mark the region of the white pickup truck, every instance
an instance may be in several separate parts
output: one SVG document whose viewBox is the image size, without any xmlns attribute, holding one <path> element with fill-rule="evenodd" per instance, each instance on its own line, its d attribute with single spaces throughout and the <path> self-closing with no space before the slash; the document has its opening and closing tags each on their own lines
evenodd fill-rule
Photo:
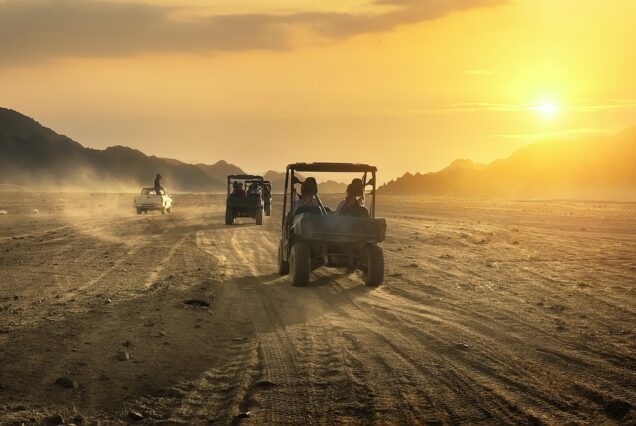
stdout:
<svg viewBox="0 0 636 426">
<path fill-rule="evenodd" d="M 161 189 L 160 194 L 156 194 L 154 188 L 143 188 L 140 195 L 136 196 L 134 200 L 134 207 L 136 208 L 137 214 L 139 214 L 153 210 L 160 210 L 162 214 L 171 213 L 172 205 L 173 203 L 171 198 L 163 188 Z"/>
</svg>

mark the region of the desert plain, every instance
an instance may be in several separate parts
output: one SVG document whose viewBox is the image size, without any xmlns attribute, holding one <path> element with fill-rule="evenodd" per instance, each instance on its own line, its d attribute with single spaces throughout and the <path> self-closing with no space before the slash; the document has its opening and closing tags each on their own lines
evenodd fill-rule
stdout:
<svg viewBox="0 0 636 426">
<path fill-rule="evenodd" d="M 176 194 L 173 214 L 135 214 L 130 194 L 0 192 L 0 252 L 0 424 L 42 423 L 109 424 L 272 424 L 634 424 L 636 399 L 636 204 L 604 202 L 378 197 L 378 215 L 387 218 L 388 230 L 384 248 L 386 269 L 385 283 L 378 288 L 365 287 L 358 273 L 323 268 L 313 272 L 310 287 L 298 288 L 276 273 L 276 255 L 281 223 L 281 199 L 276 197 L 272 214 L 261 227 L 246 219 L 233 226 L 223 225 L 224 197 L 219 195 Z"/>
</svg>

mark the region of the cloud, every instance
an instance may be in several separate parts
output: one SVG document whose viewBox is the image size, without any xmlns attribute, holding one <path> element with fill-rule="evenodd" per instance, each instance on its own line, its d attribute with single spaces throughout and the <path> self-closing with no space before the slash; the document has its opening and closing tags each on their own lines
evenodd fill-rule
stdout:
<svg viewBox="0 0 636 426">
<path fill-rule="evenodd" d="M 63 57 L 111 57 L 128 56 L 152 52 L 192 52 L 233 51 L 263 49 L 268 50 L 284 50 L 298 47 L 297 34 L 304 34 L 314 41 L 331 42 L 346 39 L 359 34 L 391 31 L 400 25 L 417 23 L 440 18 L 454 12 L 472 8 L 498 5 L 510 0 L 373 0 L 372 6 L 376 13 L 304 12 L 285 14 L 233 14 L 209 15 L 197 14 L 187 19 L 177 16 L 186 8 L 174 7 L 162 7 L 148 4 L 111 2 L 88 0 L 0 0 L 0 65 L 37 62 Z"/>
<path fill-rule="evenodd" d="M 414 109 L 396 110 L 386 111 L 381 115 L 398 116 L 414 116 L 447 113 L 501 112 L 508 113 L 534 111 L 538 110 L 542 106 L 535 103 L 520 104 L 504 103 L 472 102 L 467 102 L 463 103 L 457 103 L 444 106 L 430 106 Z M 570 112 L 580 113 L 601 111 L 606 110 L 629 110 L 636 109 L 636 100 L 626 99 L 589 99 L 587 100 L 572 100 L 558 105 L 558 108 L 565 113 Z"/>
</svg>

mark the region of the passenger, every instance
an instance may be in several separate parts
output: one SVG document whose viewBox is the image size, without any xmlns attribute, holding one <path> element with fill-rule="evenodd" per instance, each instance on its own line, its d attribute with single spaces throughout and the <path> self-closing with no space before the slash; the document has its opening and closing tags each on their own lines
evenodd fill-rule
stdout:
<svg viewBox="0 0 636 426">
<path fill-rule="evenodd" d="M 301 190 L 300 197 L 296 200 L 294 200 L 294 206 L 293 210 L 303 206 L 320 206 L 316 197 L 317 193 L 317 184 L 315 178 L 309 176 L 301 185 Z"/>
<path fill-rule="evenodd" d="M 154 183 L 154 188 L 155 192 L 157 195 L 161 195 L 161 190 L 163 189 L 160 184 L 162 177 L 158 172 L 156 175 L 156 177 Z"/>
<path fill-rule="evenodd" d="M 368 211 L 363 205 L 363 198 L 364 192 L 362 182 L 361 180 L 354 179 L 350 185 L 348 185 L 345 198 L 338 205 L 336 209 L 336 214 L 339 214 L 351 216 L 368 216 Z"/>
<path fill-rule="evenodd" d="M 362 194 L 358 201 L 359 201 L 360 206 L 365 206 L 365 200 L 364 187 L 362 179 L 358 178 L 354 178 L 351 183 L 356 188 L 362 188 L 361 190 Z"/>
<path fill-rule="evenodd" d="M 251 197 L 256 197 L 260 196 L 258 185 L 255 181 L 254 183 L 253 183 L 249 185 L 247 195 Z"/>
</svg>

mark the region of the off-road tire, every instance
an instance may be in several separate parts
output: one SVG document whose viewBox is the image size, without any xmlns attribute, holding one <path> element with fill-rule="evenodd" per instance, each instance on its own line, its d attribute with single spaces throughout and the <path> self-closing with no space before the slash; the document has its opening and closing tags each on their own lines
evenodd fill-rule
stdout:
<svg viewBox="0 0 636 426">
<path fill-rule="evenodd" d="M 363 255 L 366 259 L 366 269 L 362 272 L 364 272 L 363 278 L 366 285 L 376 287 L 383 283 L 384 275 L 384 258 L 382 248 L 374 244 L 369 244 L 364 248 Z"/>
<path fill-rule="evenodd" d="M 256 218 L 256 224 L 258 225 L 262 225 L 263 223 L 263 210 L 262 208 L 258 208 L 256 211 L 255 220 Z"/>
<path fill-rule="evenodd" d="M 234 221 L 233 209 L 229 208 L 226 208 L 225 219 L 225 224 L 228 225 L 232 225 Z"/>
<path fill-rule="evenodd" d="M 309 283 L 309 279 L 311 270 L 311 261 L 310 248 L 307 243 L 301 241 L 294 243 L 291 250 L 290 263 L 290 275 L 293 286 L 305 286 Z"/>
<path fill-rule="evenodd" d="M 288 275 L 290 271 L 290 266 L 289 262 L 284 260 L 283 255 L 283 245 L 282 241 L 280 241 L 278 249 L 278 273 L 281 275 Z"/>
</svg>

